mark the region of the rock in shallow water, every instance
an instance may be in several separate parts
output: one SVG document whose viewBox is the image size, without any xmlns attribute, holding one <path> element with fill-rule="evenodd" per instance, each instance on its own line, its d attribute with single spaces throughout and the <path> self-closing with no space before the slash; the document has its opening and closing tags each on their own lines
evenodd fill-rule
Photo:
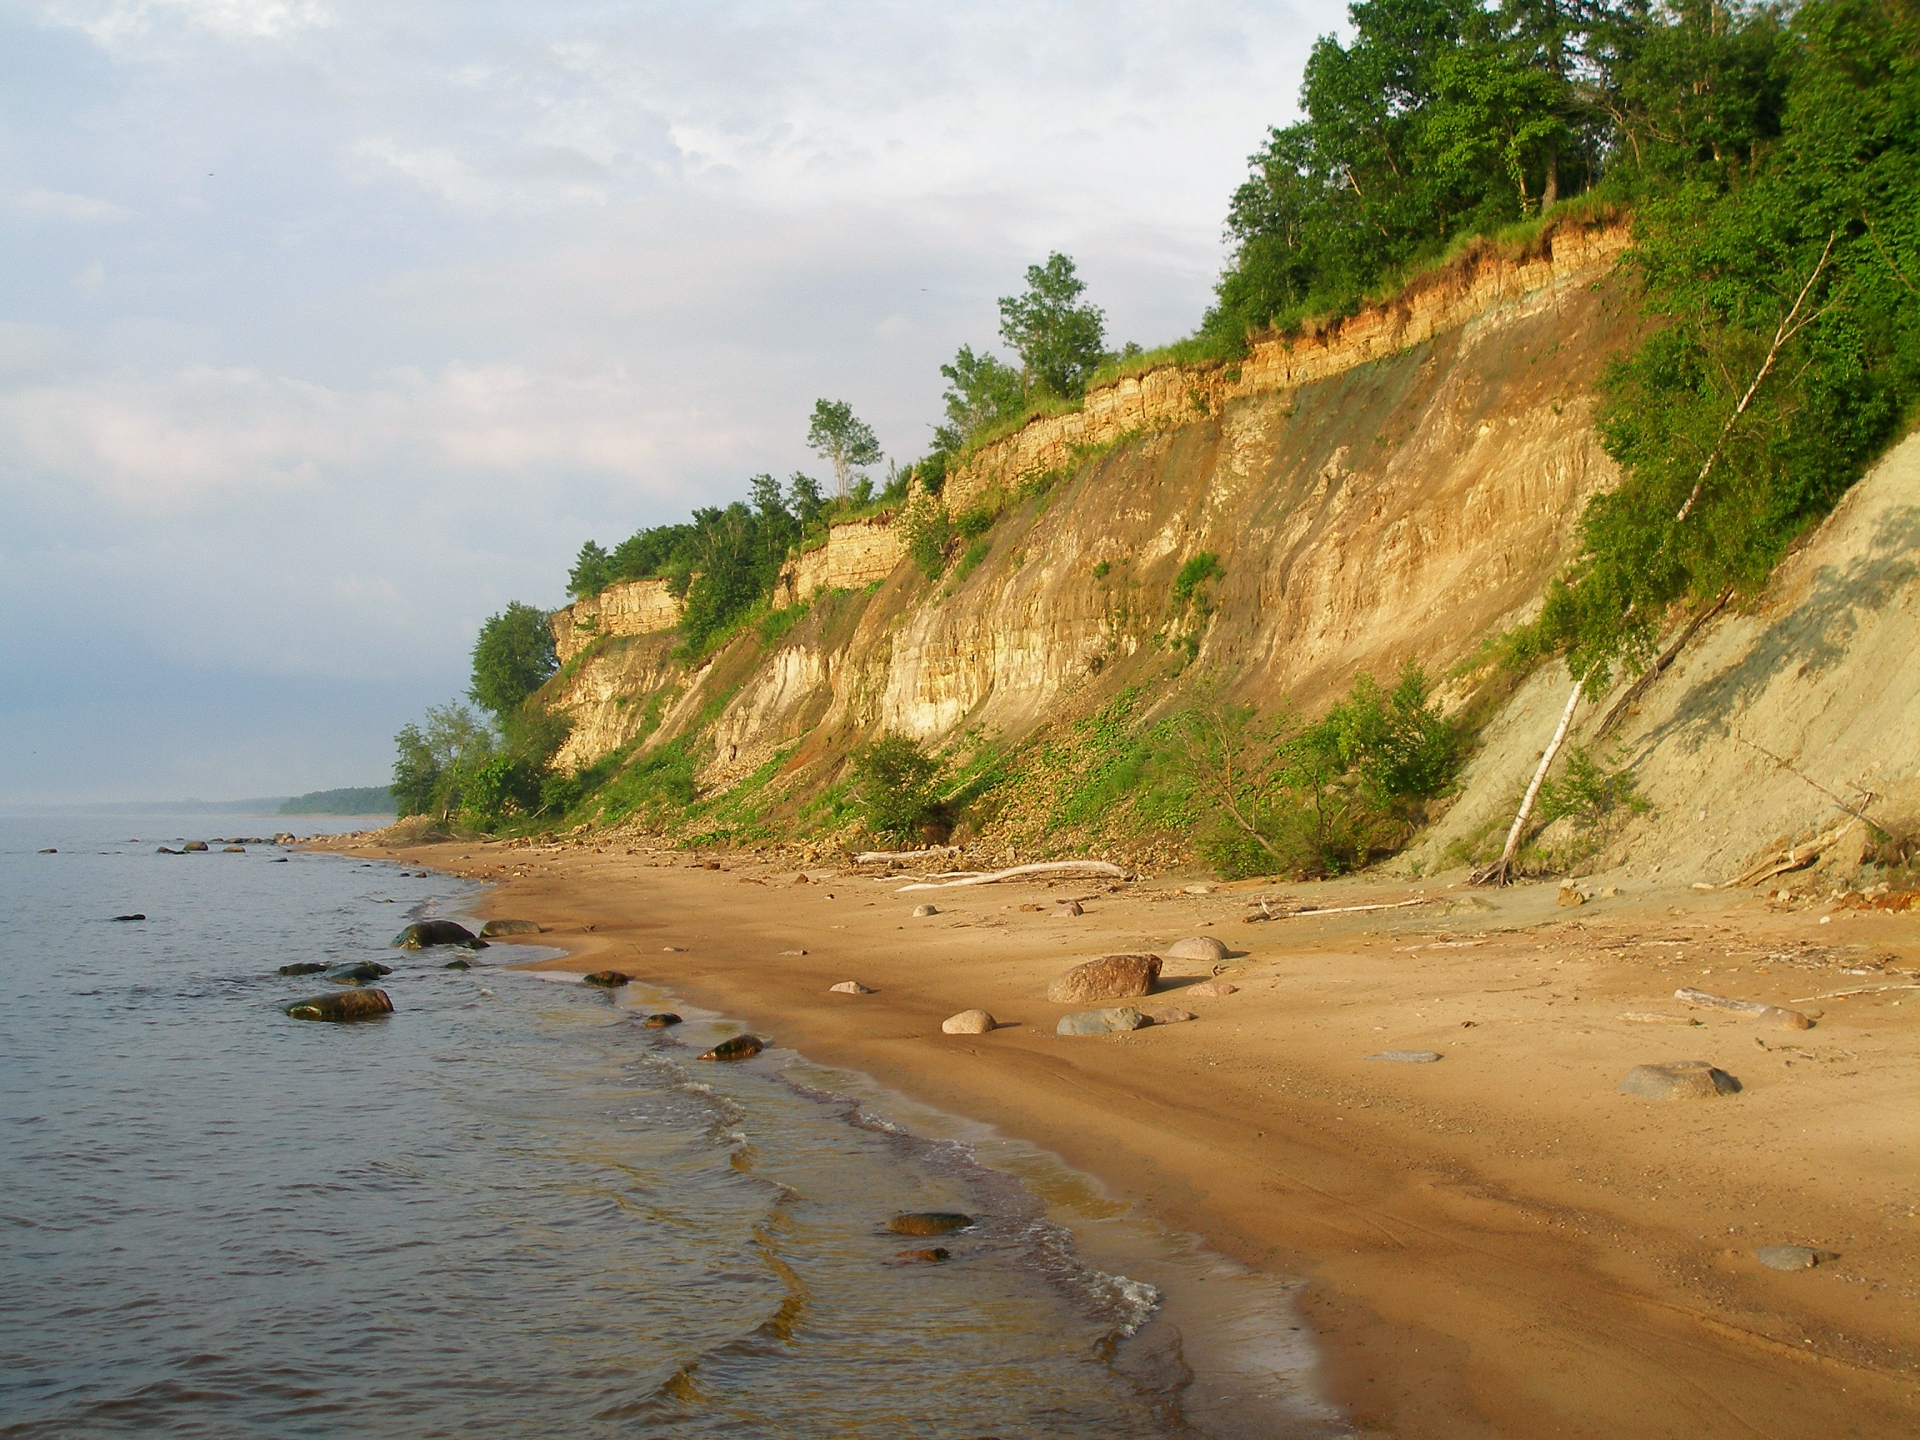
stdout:
<svg viewBox="0 0 1920 1440">
<path fill-rule="evenodd" d="M 949 1034 L 982 1034 L 991 1032 L 996 1026 L 996 1021 L 990 1013 L 981 1009 L 969 1009 L 949 1017 L 941 1023 L 943 1032 Z"/>
<path fill-rule="evenodd" d="M 148 917 L 143 913 L 138 912 L 134 913 L 123 914 L 112 917 L 112 922 L 128 922 L 145 921 Z"/>
<path fill-rule="evenodd" d="M 1151 1023 L 1143 1013 L 1131 1007 L 1117 1007 L 1070 1013 L 1059 1020 L 1055 1033 L 1062 1036 L 1084 1036 L 1126 1032 L 1139 1029 Z"/>
<path fill-rule="evenodd" d="M 300 962 L 281 966 L 277 973 L 282 976 L 296 976 L 308 974 L 320 973 L 328 968 L 323 962 Z"/>
<path fill-rule="evenodd" d="M 370 1018 L 392 1013 L 394 1008 L 388 995 L 381 989 L 356 989 L 297 1000 L 284 1007 L 285 1013 L 292 1018 L 317 1021 L 342 1022 Z"/>
<path fill-rule="evenodd" d="M 762 1052 L 765 1043 L 758 1037 L 748 1034 L 735 1037 L 719 1044 L 698 1057 L 702 1060 L 729 1061 L 751 1058 Z"/>
<path fill-rule="evenodd" d="M 1207 936 L 1189 936 L 1177 942 L 1167 950 L 1168 957 L 1189 960 L 1216 962 L 1227 959 L 1230 953 L 1227 947 L 1216 938 Z"/>
<path fill-rule="evenodd" d="M 471 969 L 471 964 L 466 959 L 457 957 L 443 964 L 443 969 L 463 971 Z"/>
<path fill-rule="evenodd" d="M 1047 1000 L 1057 1004 L 1078 1004 L 1106 999 L 1127 998 L 1150 993 L 1161 972 L 1160 956 L 1148 954 L 1113 954 L 1077 965 L 1058 976 L 1047 988 Z"/>
<path fill-rule="evenodd" d="M 893 1257 L 895 1262 L 905 1263 L 938 1264 L 950 1259 L 950 1252 L 942 1246 L 922 1249 L 912 1249 L 899 1252 Z"/>
<path fill-rule="evenodd" d="M 457 945 L 472 949 L 485 948 L 486 943 L 458 923 L 442 919 L 415 922 L 405 927 L 391 942 L 391 948 L 418 949 L 442 945 Z"/>
<path fill-rule="evenodd" d="M 494 919 L 484 923 L 479 933 L 481 938 L 488 939 L 498 937 L 536 934 L 540 933 L 540 927 L 536 922 L 513 919 Z"/>
<path fill-rule="evenodd" d="M 379 979 L 392 973 L 391 968 L 373 961 L 362 961 L 339 964 L 325 970 L 323 978 L 336 984 L 359 985 Z"/>
<path fill-rule="evenodd" d="M 639 1023 L 648 1028 L 665 1028 L 682 1023 L 682 1018 L 676 1014 L 669 1012 L 659 1012 L 647 1016 Z"/>
<path fill-rule="evenodd" d="M 1656 1100 L 1706 1099 L 1737 1093 L 1741 1087 L 1736 1078 L 1704 1061 L 1684 1061 L 1635 1066 L 1617 1086 L 1619 1092 Z"/>
<path fill-rule="evenodd" d="M 582 984 L 607 988 L 617 988 L 630 983 L 630 977 L 623 972 L 608 969 L 582 975 Z"/>
<path fill-rule="evenodd" d="M 896 1215 L 888 1221 L 887 1229 L 894 1233 L 915 1236 L 931 1236 L 949 1233 L 972 1226 L 975 1222 L 972 1216 L 956 1212 L 908 1212 Z"/>
</svg>

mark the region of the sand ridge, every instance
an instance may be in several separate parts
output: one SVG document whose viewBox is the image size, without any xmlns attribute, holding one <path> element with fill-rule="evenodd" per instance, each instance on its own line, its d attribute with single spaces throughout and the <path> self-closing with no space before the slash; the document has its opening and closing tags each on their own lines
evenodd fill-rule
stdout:
<svg viewBox="0 0 1920 1440">
<path fill-rule="evenodd" d="M 892 879 L 814 865 L 799 885 L 791 861 L 739 852 L 711 861 L 634 844 L 523 848 L 459 841 L 396 851 L 360 848 L 496 883 L 486 913 L 540 920 L 564 970 L 620 969 L 726 1013 L 783 1044 L 1047 1146 L 1159 1219 L 1251 1264 L 1311 1277 L 1302 1305 L 1327 1349 L 1326 1389 L 1363 1433 L 1402 1436 L 1880 1436 L 1920 1433 L 1920 1181 L 1912 1103 L 1920 1067 L 1920 916 L 1630 882 L 1623 896 L 1562 909 L 1555 884 L 1472 894 L 1493 909 L 1463 908 L 1445 882 L 1217 886 L 1193 895 L 1178 881 L 1025 883 L 901 895 Z M 1237 953 L 1220 966 L 1235 995 L 1182 999 L 1215 965 L 1172 960 L 1155 997 L 1195 1012 L 1197 1021 L 1098 1038 L 1057 1038 L 1045 984 L 1068 965 L 1108 951 L 1159 950 L 1188 934 L 1215 935 Z M 1615 1092 L 1633 1064 L 1703 1058 L 1739 1077 L 1742 1093 L 1718 1101 L 1659 1104 Z M 1816 1028 L 1794 1032 L 1673 1001 L 1681 985 L 1816 1012 Z M 1251 898 L 1277 908 L 1434 900 L 1414 907 L 1245 922 Z M 1778 1273 L 1757 1264 L 1758 1247 L 1800 1243 L 1840 1256 L 1810 1271 Z M 1003 1022 L 991 1035 L 943 1036 L 944 1017 L 979 1005 Z M 1367 1054 L 1420 1048 L 1444 1055 L 1435 1065 L 1367 1061 Z M 870 996 L 829 993 L 845 979 L 874 987 Z M 1623 1020 L 1628 1014 L 1701 1020 L 1699 1025 Z M 1049 914 L 1066 897 L 1080 900 L 1083 916 Z"/>
</svg>

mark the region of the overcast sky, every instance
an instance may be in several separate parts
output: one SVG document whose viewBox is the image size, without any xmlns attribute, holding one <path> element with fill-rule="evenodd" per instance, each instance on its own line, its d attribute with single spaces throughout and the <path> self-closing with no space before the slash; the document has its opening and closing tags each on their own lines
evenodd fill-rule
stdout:
<svg viewBox="0 0 1920 1440">
<path fill-rule="evenodd" d="M 899 461 L 921 455 L 940 411 L 938 366 L 962 343 L 997 345 L 995 297 L 1021 289 L 1025 267 L 1057 248 L 1074 256 L 1118 343 L 1158 344 L 1192 331 L 1221 262 L 1224 206 L 1268 124 L 1291 119 L 1307 47 L 1344 18 L 1330 3 L 590 3 L 586 0 L 0 0 L 0 803 L 268 794 L 385 781 L 397 726 L 462 690 L 476 627 L 511 599 L 557 606 L 576 549 L 740 496 L 751 473 L 824 472 L 803 441 L 816 398 L 848 399 Z"/>
</svg>

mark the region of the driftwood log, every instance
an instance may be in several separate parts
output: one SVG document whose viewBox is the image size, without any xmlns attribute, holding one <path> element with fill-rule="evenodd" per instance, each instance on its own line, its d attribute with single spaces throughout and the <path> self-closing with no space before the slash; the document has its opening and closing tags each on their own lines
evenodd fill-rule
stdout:
<svg viewBox="0 0 1920 1440">
<path fill-rule="evenodd" d="M 874 851 L 856 854 L 853 858 L 854 864 L 891 863 L 903 863 L 950 857 L 961 853 L 961 846 L 937 846 L 909 851 L 887 852 Z"/>
<path fill-rule="evenodd" d="M 1856 822 L 1850 821 L 1803 844 L 1792 846 L 1763 858 L 1739 876 L 1722 884 L 1721 889 L 1761 883 L 1776 876 L 1808 867 L 1850 831 Z"/>
<path fill-rule="evenodd" d="M 1126 879 L 1126 872 L 1120 867 L 1104 861 L 1082 860 L 1076 861 L 1042 862 L 1012 867 L 996 871 L 971 874 L 939 882 L 920 882 L 901 887 L 896 893 L 981 885 L 1032 875 L 1062 873 L 1097 874 Z"/>
</svg>

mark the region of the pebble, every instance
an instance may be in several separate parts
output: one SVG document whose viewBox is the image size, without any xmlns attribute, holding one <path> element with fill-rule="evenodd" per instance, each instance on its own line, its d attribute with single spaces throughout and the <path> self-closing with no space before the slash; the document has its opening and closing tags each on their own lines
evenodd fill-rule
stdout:
<svg viewBox="0 0 1920 1440">
<path fill-rule="evenodd" d="M 829 993 L 837 993 L 859 995 L 865 995 L 875 993 L 872 989 L 856 981 L 849 980 L 834 984 L 829 989 Z"/>
<path fill-rule="evenodd" d="M 1421 1064 L 1437 1062 L 1443 1058 L 1439 1052 L 1424 1050 L 1392 1050 L 1375 1053 L 1364 1057 L 1370 1061 L 1378 1061 Z"/>
<path fill-rule="evenodd" d="M 685 953 L 684 947 L 671 945 L 663 946 L 663 953 Z"/>
<path fill-rule="evenodd" d="M 1085 1036 L 1134 1031 L 1151 1023 L 1146 1015 L 1133 1007 L 1115 1007 L 1070 1013 L 1062 1017 L 1056 1027 L 1056 1034 L 1062 1036 Z"/>
<path fill-rule="evenodd" d="M 1056 907 L 1051 913 L 1051 918 L 1069 918 L 1081 916 L 1084 912 L 1080 904 L 1074 901 L 1068 901 Z"/>
<path fill-rule="evenodd" d="M 928 904 L 922 904 L 914 907 L 911 915 L 915 918 L 921 918 L 930 917 L 941 913 L 935 906 Z"/>
<path fill-rule="evenodd" d="M 1192 1021 L 1197 1018 L 1193 1013 L 1179 1008 L 1169 1007 L 1148 1012 L 1147 1017 L 1153 1025 L 1165 1025 Z"/>
<path fill-rule="evenodd" d="M 1837 1256 L 1808 1247 L 1796 1245 L 1776 1245 L 1761 1248 L 1754 1253 L 1761 1264 L 1774 1270 L 1791 1271 L 1814 1268 L 1824 1260 L 1838 1258 Z"/>
<path fill-rule="evenodd" d="M 1215 937 L 1191 936 L 1178 941 L 1165 952 L 1171 958 L 1211 962 L 1218 962 L 1227 959 L 1230 953 L 1227 947 Z"/>
<path fill-rule="evenodd" d="M 1680 1061 L 1635 1066 L 1617 1086 L 1619 1092 L 1656 1100 L 1707 1099 L 1735 1093 L 1741 1088 L 1736 1078 L 1704 1061 Z"/>
<path fill-rule="evenodd" d="M 959 1212 L 908 1212 L 894 1215 L 887 1223 L 887 1229 L 893 1233 L 915 1236 L 931 1236 L 945 1234 L 970 1227 L 975 1223 L 973 1217 Z"/>
<path fill-rule="evenodd" d="M 990 1013 L 981 1009 L 968 1009 L 949 1017 L 942 1022 L 942 1032 L 949 1034 L 985 1034 L 996 1028 L 996 1021 Z"/>
<path fill-rule="evenodd" d="M 779 952 L 780 955 L 786 957 L 803 957 L 807 955 L 808 951 L 804 949 L 789 949 Z"/>
<path fill-rule="evenodd" d="M 1186 988 L 1183 993 L 1186 997 L 1199 998 L 1218 998 L 1237 993 L 1238 987 L 1228 982 L 1220 980 L 1209 980 Z"/>
</svg>

